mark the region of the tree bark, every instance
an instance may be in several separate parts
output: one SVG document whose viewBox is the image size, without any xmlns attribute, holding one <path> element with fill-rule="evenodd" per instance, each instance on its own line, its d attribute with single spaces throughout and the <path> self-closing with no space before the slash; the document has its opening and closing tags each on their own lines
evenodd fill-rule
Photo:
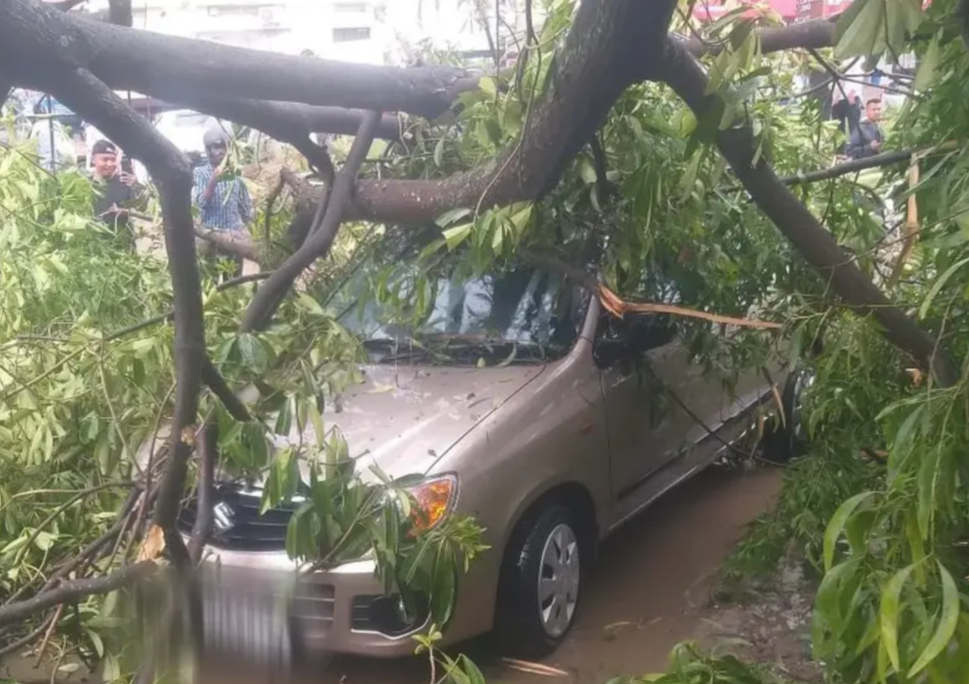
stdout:
<svg viewBox="0 0 969 684">
<path fill-rule="evenodd" d="M 158 568 L 154 562 L 148 561 L 130 565 L 106 576 L 89 579 L 82 579 L 65 582 L 56 588 L 45 591 L 30 599 L 0 607 L 0 625 L 24 618 L 51 607 L 96 594 L 106 594 L 117 589 L 129 586 L 156 572 Z"/>
<path fill-rule="evenodd" d="M 718 147 L 753 200 L 841 298 L 859 314 L 873 316 L 889 341 L 910 355 L 925 368 L 930 369 L 942 385 L 951 385 L 957 378 L 953 368 L 939 351 L 937 343 L 917 324 L 892 304 L 840 247 L 834 238 L 782 182 L 762 158 L 754 165 L 756 143 L 748 122 L 744 126 L 720 131 L 717 136 Z M 716 95 L 706 95 L 708 80 L 701 67 L 683 46 L 675 41 L 668 39 L 666 56 L 662 68 L 662 78 L 684 101 L 700 119 Z"/>
<path fill-rule="evenodd" d="M 178 103 L 188 93 L 218 92 L 223 96 L 282 101 L 383 111 L 401 111 L 434 118 L 447 109 L 459 93 L 477 88 L 478 78 L 464 70 L 447 67 L 427 67 L 407 69 L 304 58 L 229 46 L 210 42 L 130 29 L 88 19 L 76 13 L 61 13 L 36 0 L 4 0 L 0 5 L 0 60 L 24 84 L 33 87 L 40 85 L 31 77 L 52 63 L 68 60 L 76 67 L 87 68 L 112 89 L 142 92 Z M 46 54 L 29 49 L 39 36 L 50 46 Z"/>
<path fill-rule="evenodd" d="M 811 20 L 778 28 L 764 29 L 759 32 L 761 49 L 764 54 L 798 48 L 804 49 L 809 48 L 815 49 L 833 46 L 834 32 L 837 16 L 827 18 Z M 719 43 L 705 43 L 695 37 L 687 39 L 680 39 L 682 44 L 690 54 L 696 57 L 719 54 L 724 46 Z"/>
</svg>

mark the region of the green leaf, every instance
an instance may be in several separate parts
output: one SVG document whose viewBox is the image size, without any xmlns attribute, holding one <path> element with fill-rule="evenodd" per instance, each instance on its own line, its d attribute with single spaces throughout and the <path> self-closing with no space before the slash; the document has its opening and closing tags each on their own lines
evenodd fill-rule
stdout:
<svg viewBox="0 0 969 684">
<path fill-rule="evenodd" d="M 518 209 L 519 204 L 512 205 L 509 209 L 512 213 L 510 217 L 510 223 L 514 226 L 517 237 L 521 236 L 528 223 L 531 218 L 533 210 L 533 205 L 529 202 L 524 204 L 523 208 Z"/>
<path fill-rule="evenodd" d="M 80 435 L 82 444 L 92 444 L 97 438 L 99 430 L 99 423 L 98 416 L 92 412 L 88 414 L 82 419 Z"/>
<path fill-rule="evenodd" d="M 958 623 L 960 611 L 960 601 L 958 589 L 952 576 L 942 563 L 937 561 L 942 583 L 942 611 L 938 626 L 927 646 L 907 674 L 910 679 L 926 667 L 945 650 L 954 636 Z"/>
<path fill-rule="evenodd" d="M 838 634 L 842 628 L 842 618 L 839 599 L 843 589 L 854 574 L 860 563 L 860 559 L 851 559 L 834 567 L 825 574 L 818 588 L 815 602 L 817 614 L 825 619 L 834 633 Z M 825 647 L 824 632 L 819 629 L 821 622 L 816 620 L 813 639 L 814 645 L 820 654 L 833 650 Z"/>
<path fill-rule="evenodd" d="M 300 293 L 296 299 L 298 306 L 310 313 L 322 316 L 326 315 L 325 311 L 317 300 L 306 293 Z"/>
<path fill-rule="evenodd" d="M 876 492 L 868 491 L 856 495 L 841 504 L 831 519 L 824 533 L 823 548 L 824 567 L 826 572 L 830 570 L 833 564 L 836 543 L 842 534 L 849 519 L 858 507 Z"/>
<path fill-rule="evenodd" d="M 239 335 L 238 340 L 238 347 L 244 366 L 249 370 L 255 373 L 264 373 L 268 366 L 268 355 L 265 344 L 261 340 L 251 333 L 244 333 Z"/>
<path fill-rule="evenodd" d="M 99 658 L 104 657 L 104 644 L 99 634 L 91 629 L 86 629 L 85 631 L 95 651 Z"/>
<path fill-rule="evenodd" d="M 884 0 L 855 0 L 839 17 L 834 31 L 835 49 L 835 54 L 838 59 L 849 57 L 869 54 L 873 52 L 884 26 Z"/>
<path fill-rule="evenodd" d="M 317 444 L 323 444 L 325 439 L 325 428 L 323 418 L 316 403 L 311 401 L 307 405 L 307 411 L 309 420 L 314 430 Z"/>
<path fill-rule="evenodd" d="M 933 38 L 925 53 L 920 61 L 913 84 L 914 91 L 923 92 L 933 85 L 938 75 L 938 68 L 941 57 L 941 48 L 940 44 L 941 32 L 937 32 Z"/>
<path fill-rule="evenodd" d="M 934 299 L 944 286 L 947 281 L 952 277 L 957 270 L 969 262 L 969 257 L 960 260 L 952 265 L 936 280 L 922 304 L 919 310 L 919 318 L 924 319 L 928 312 Z"/>
<path fill-rule="evenodd" d="M 900 595 L 906 581 L 915 568 L 915 563 L 897 572 L 886 585 L 882 592 L 879 621 L 881 626 L 882 641 L 890 662 L 896 671 L 900 671 L 900 662 L 898 646 L 898 621 L 900 610 Z"/>
<path fill-rule="evenodd" d="M 109 653 L 104 656 L 102 665 L 103 671 L 102 677 L 104 682 L 107 684 L 114 682 L 121 678 L 121 669 L 117 659 L 113 654 Z"/>
<path fill-rule="evenodd" d="M 286 396 L 286 400 L 282 404 L 276 418 L 274 430 L 275 434 L 286 436 L 290 433 L 292 426 L 292 402 L 290 398 Z"/>
<path fill-rule="evenodd" d="M 481 78 L 479 81 L 479 88 L 487 95 L 492 98 L 497 97 L 497 86 L 494 78 L 486 76 Z"/>
<path fill-rule="evenodd" d="M 247 465 L 251 468 L 256 469 L 263 467 L 267 463 L 269 454 L 269 447 L 263 426 L 259 423 L 254 421 L 253 422 L 245 423 L 243 429 L 243 438 L 248 448 L 248 461 Z"/>
<path fill-rule="evenodd" d="M 449 550 L 445 547 L 440 549 L 436 558 L 433 570 L 431 592 L 431 614 L 434 621 L 442 627 L 446 626 L 451 618 L 456 597 L 457 577 L 457 569 Z"/>
<path fill-rule="evenodd" d="M 597 173 L 593 164 L 589 159 L 582 157 L 579 162 L 579 171 L 582 181 L 586 184 L 594 184 L 597 180 Z"/>
<path fill-rule="evenodd" d="M 467 676 L 470 684 L 486 684 L 485 677 L 475 663 L 468 657 L 462 654 L 460 657 L 462 668 Z"/>
<path fill-rule="evenodd" d="M 444 231 L 443 234 L 449 250 L 453 250 L 463 242 L 471 233 L 474 223 L 466 223 L 461 225 L 454 227 Z"/>
</svg>

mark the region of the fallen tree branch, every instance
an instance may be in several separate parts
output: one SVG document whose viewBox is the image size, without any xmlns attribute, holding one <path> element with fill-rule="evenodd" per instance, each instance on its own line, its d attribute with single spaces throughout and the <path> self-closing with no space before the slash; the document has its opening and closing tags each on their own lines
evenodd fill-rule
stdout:
<svg viewBox="0 0 969 684">
<path fill-rule="evenodd" d="M 446 67 L 396 68 L 299 57 L 132 29 L 87 19 L 75 13 L 63 13 L 34 0 L 5 0 L 0 5 L 0 63 L 23 61 L 23 54 L 38 55 L 32 42 L 40 25 L 48 36 L 57 36 L 59 56 L 89 70 L 111 89 L 143 92 L 176 102 L 191 90 L 201 93 L 216 90 L 225 96 L 388 111 L 401 111 L 434 118 L 447 109 L 459 93 L 476 89 L 478 78 L 462 69 Z M 42 85 L 32 77 L 38 64 L 18 66 L 16 76 L 25 76 L 30 86 Z"/>
<path fill-rule="evenodd" d="M 337 174 L 321 224 L 316 231 L 312 230 L 300 248 L 281 265 L 256 294 L 249 306 L 241 326 L 243 332 L 262 329 L 269 323 L 279 304 L 299 275 L 311 264 L 329 251 L 343 218 L 344 208 L 348 205 L 359 170 L 373 141 L 373 133 L 379 121 L 380 113 L 374 112 L 364 119 L 357 133 L 345 163 Z"/>
<path fill-rule="evenodd" d="M 762 329 L 780 329 L 782 324 L 764 321 L 756 319 L 732 317 L 689 308 L 651 302 L 633 302 L 622 299 L 614 292 L 599 282 L 595 275 L 552 256 L 527 251 L 523 257 L 528 262 L 562 274 L 597 297 L 606 311 L 618 318 L 624 318 L 626 313 L 660 313 L 705 320 L 716 323 Z"/>
<path fill-rule="evenodd" d="M 900 349 L 908 353 L 924 367 L 931 370 L 942 386 L 949 386 L 958 377 L 948 360 L 940 353 L 934 341 L 924 330 L 890 302 L 886 297 L 841 249 L 834 238 L 778 178 L 762 158 L 754 163 L 756 146 L 749 122 L 746 126 L 719 131 L 717 145 L 750 196 L 807 261 L 846 303 L 862 315 L 872 315 L 882 328 L 886 338 Z M 698 118 L 702 117 L 716 94 L 707 94 L 708 79 L 700 66 L 681 44 L 669 39 L 661 77 L 684 101 Z"/>
<path fill-rule="evenodd" d="M 868 157 L 853 160 L 834 165 L 830 167 L 811 172 L 782 177 L 778 179 L 782 184 L 791 186 L 807 184 L 831 179 L 869 169 L 888 166 L 909 160 L 916 149 L 905 149 L 907 150 L 892 151 Z"/>
<path fill-rule="evenodd" d="M 839 14 L 831 17 L 810 20 L 777 28 L 763 29 L 759 31 L 760 47 L 762 54 L 794 49 L 818 49 L 832 46 L 834 42 L 834 30 Z M 673 39 L 680 43 L 693 57 L 715 56 L 723 50 L 724 46 L 719 43 L 705 43 L 696 37 L 686 38 L 673 35 Z"/>
<path fill-rule="evenodd" d="M 134 112 L 106 85 L 84 68 L 63 73 L 63 66 L 49 65 L 54 75 L 46 89 L 108 135 L 135 158 L 143 162 L 159 187 L 166 247 L 173 286 L 174 300 L 176 390 L 171 439 L 171 455 L 162 479 L 154 513 L 154 523 L 164 530 L 168 546 L 176 562 L 188 556 L 175 524 L 186 475 L 191 446 L 185 441 L 185 434 L 195 422 L 198 405 L 202 362 L 205 356 L 204 327 L 200 279 L 197 265 L 190 194 L 192 177 L 188 160 L 144 118 Z"/>
<path fill-rule="evenodd" d="M 196 224 L 194 228 L 194 235 L 212 244 L 222 251 L 260 264 L 265 258 L 263 251 L 250 240 L 246 240 L 226 231 L 220 231 L 206 228 Z"/>
<path fill-rule="evenodd" d="M 71 603 L 93 595 L 102 595 L 137 583 L 154 574 L 159 568 L 155 563 L 148 561 L 134 564 L 100 577 L 67 581 L 57 587 L 40 593 L 32 598 L 0 607 L 0 625 L 23 619 L 43 610 L 66 603 Z"/>
<path fill-rule="evenodd" d="M 203 382 L 220 400 L 232 417 L 241 422 L 248 422 L 252 420 L 252 416 L 243 402 L 236 396 L 207 355 L 203 362 L 201 373 Z"/>
</svg>

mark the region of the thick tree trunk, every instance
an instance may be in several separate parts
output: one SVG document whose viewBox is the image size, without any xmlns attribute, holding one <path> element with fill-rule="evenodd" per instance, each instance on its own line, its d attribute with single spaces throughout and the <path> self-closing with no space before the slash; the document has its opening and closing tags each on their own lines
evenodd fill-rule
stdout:
<svg viewBox="0 0 969 684">
<path fill-rule="evenodd" d="M 763 158 L 753 164 L 756 146 L 750 126 L 722 130 L 717 137 L 717 145 L 754 201 L 847 305 L 861 315 L 872 315 L 892 343 L 908 353 L 924 367 L 931 369 L 942 385 L 950 385 L 956 378 L 953 370 L 938 348 L 938 344 L 912 320 L 892 304 L 839 246 L 833 237 L 805 206 L 778 178 Z M 662 71 L 662 78 L 700 118 L 716 95 L 706 95 L 708 80 L 701 67 L 682 45 L 670 40 Z"/>
<path fill-rule="evenodd" d="M 88 69 L 113 89 L 137 91 L 178 102 L 188 93 L 217 92 L 223 96 L 285 101 L 383 111 L 399 111 L 434 117 L 447 109 L 458 93 L 476 88 L 478 78 L 459 69 L 440 67 L 405 69 L 297 57 L 136 30 L 90 20 L 76 13 L 61 13 L 36 0 L 3 0 L 0 4 L 0 61 L 18 81 L 30 86 L 42 85 L 30 77 L 66 60 Z M 50 46 L 47 52 L 38 54 L 30 50 L 39 37 Z"/>
</svg>

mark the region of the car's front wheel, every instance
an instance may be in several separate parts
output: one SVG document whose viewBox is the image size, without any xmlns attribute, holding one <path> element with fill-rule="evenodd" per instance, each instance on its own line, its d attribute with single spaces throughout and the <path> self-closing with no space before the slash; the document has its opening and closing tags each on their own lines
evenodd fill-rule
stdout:
<svg viewBox="0 0 969 684">
<path fill-rule="evenodd" d="M 506 650 L 525 657 L 538 658 L 550 653 L 560 644 L 572 626 L 579 601 L 584 569 L 580 523 L 569 509 L 559 504 L 551 504 L 520 523 L 507 548 L 499 592 L 496 634 Z"/>
<path fill-rule="evenodd" d="M 803 367 L 798 367 L 789 375 L 782 394 L 782 404 L 784 415 L 783 423 L 775 428 L 765 437 L 763 447 L 764 458 L 771 462 L 783 464 L 806 453 L 809 445 L 807 437 L 803 405 L 804 394 L 814 382 L 814 375 L 810 369 Z"/>
</svg>

